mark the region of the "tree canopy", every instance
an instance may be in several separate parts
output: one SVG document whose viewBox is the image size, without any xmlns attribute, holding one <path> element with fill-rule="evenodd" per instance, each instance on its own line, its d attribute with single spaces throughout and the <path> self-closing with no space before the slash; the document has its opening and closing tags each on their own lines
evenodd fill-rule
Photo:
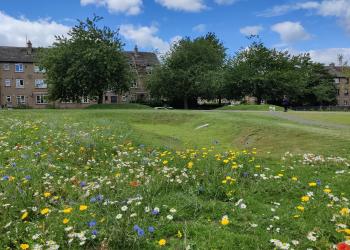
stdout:
<svg viewBox="0 0 350 250">
<path fill-rule="evenodd" d="M 47 81 L 49 88 L 50 99 L 55 100 L 80 102 L 82 97 L 86 97 L 97 100 L 101 104 L 103 100 L 103 93 L 106 91 L 127 91 L 132 80 L 131 70 L 126 57 L 122 52 L 123 46 L 118 31 L 114 31 L 107 27 L 100 28 L 97 24 L 102 18 L 95 16 L 92 19 L 88 18 L 84 21 L 79 21 L 79 23 L 70 30 L 67 37 L 61 36 L 57 36 L 55 42 L 51 48 L 43 49 L 39 54 L 39 58 L 40 66 L 45 68 Z"/>
<path fill-rule="evenodd" d="M 279 51 L 275 49 L 269 49 L 261 41 L 254 41 L 248 48 L 240 50 L 229 62 L 228 71 L 226 75 L 226 92 L 228 98 L 240 98 L 244 96 L 249 96 L 256 97 L 259 104 L 262 99 L 270 103 L 280 104 L 284 95 L 287 95 L 291 102 L 295 105 L 302 105 L 306 104 L 310 105 L 331 104 L 335 102 L 336 92 L 332 77 L 322 64 L 312 62 L 308 54 L 292 55 L 287 51 Z"/>
<path fill-rule="evenodd" d="M 165 98 L 171 103 L 182 101 L 184 108 L 188 108 L 191 101 L 196 101 L 198 97 L 207 98 L 211 98 L 220 90 L 216 86 L 221 83 L 220 79 L 222 70 L 226 56 L 226 50 L 214 33 L 208 33 L 207 35 L 199 37 L 193 40 L 189 38 L 185 38 L 173 45 L 170 51 L 163 59 L 163 63 L 157 68 L 153 72 L 149 78 L 147 84 L 152 96 L 160 98 Z"/>
</svg>

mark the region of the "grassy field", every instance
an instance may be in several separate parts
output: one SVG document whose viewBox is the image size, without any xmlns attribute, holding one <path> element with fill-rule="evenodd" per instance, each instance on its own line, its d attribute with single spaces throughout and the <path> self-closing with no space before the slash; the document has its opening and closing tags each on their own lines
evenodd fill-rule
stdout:
<svg viewBox="0 0 350 250">
<path fill-rule="evenodd" d="M 262 105 L 244 104 L 240 105 L 225 106 L 221 108 L 218 109 L 221 110 L 232 110 L 249 111 L 269 111 L 270 106 L 272 106 L 276 107 L 276 111 L 282 111 L 283 109 L 283 107 L 272 105 L 266 105 L 268 104 Z"/>
<path fill-rule="evenodd" d="M 0 249 L 99 249 L 331 249 L 339 243 L 350 239 L 349 181 L 350 173 L 349 157 L 350 145 L 350 129 L 340 129 L 329 124 L 348 126 L 350 117 L 347 113 L 321 113 L 288 113 L 288 118 L 268 112 L 128 110 L 44 110 L 0 111 Z M 307 124 L 306 120 L 313 120 L 313 125 Z"/>
</svg>

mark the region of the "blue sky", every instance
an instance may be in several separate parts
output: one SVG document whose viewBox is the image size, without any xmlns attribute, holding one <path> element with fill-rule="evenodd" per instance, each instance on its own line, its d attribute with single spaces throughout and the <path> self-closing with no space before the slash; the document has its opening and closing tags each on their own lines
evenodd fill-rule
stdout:
<svg viewBox="0 0 350 250">
<path fill-rule="evenodd" d="M 64 0 L 58 1 L 36 0 L 0 0 L 0 45 L 15 46 L 24 45 L 26 34 L 35 46 L 48 46 L 52 43 L 54 35 L 65 33 L 74 24 L 76 19 L 91 17 L 94 13 L 105 18 L 101 24 L 120 29 L 121 36 L 126 44 L 126 49 L 132 49 L 136 43 L 142 50 L 166 52 L 173 42 L 184 36 L 196 37 L 210 31 L 216 33 L 224 43 L 231 55 L 240 48 L 249 45 L 245 35 L 254 34 L 259 34 L 262 40 L 270 47 L 275 47 L 282 50 L 287 49 L 293 53 L 310 52 L 314 60 L 326 63 L 336 61 L 337 54 L 342 53 L 350 62 L 350 0 L 310 0 L 306 1 L 274 0 Z"/>
</svg>

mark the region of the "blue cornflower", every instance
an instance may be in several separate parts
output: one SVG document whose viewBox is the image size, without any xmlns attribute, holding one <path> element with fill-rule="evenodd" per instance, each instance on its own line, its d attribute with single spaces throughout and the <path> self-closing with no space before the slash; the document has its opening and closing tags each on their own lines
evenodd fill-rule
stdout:
<svg viewBox="0 0 350 250">
<path fill-rule="evenodd" d="M 98 200 L 94 197 L 93 197 L 90 199 L 90 203 L 94 203 Z"/>
<path fill-rule="evenodd" d="M 96 224 L 96 221 L 91 221 L 88 223 L 89 227 L 93 227 L 96 226 L 97 222 Z"/>
<path fill-rule="evenodd" d="M 134 231 L 139 231 L 137 230 L 142 229 L 137 225 L 136 224 L 133 228 Z"/>
<path fill-rule="evenodd" d="M 26 176 L 25 177 L 26 180 L 30 180 L 31 178 L 32 177 L 28 175 Z"/>
<path fill-rule="evenodd" d="M 149 226 L 151 227 L 148 227 L 148 231 L 151 233 L 152 233 L 156 230 L 155 229 L 153 226 Z"/>
<path fill-rule="evenodd" d="M 151 214 L 152 212 L 152 215 L 158 215 L 159 213 L 159 211 L 157 210 L 152 210 Z"/>
<path fill-rule="evenodd" d="M 97 201 L 102 201 L 104 197 L 102 197 L 104 196 L 100 194 L 96 197 Z"/>
<path fill-rule="evenodd" d="M 316 182 L 319 187 L 321 184 L 321 180 L 317 180 Z"/>
<path fill-rule="evenodd" d="M 81 183 L 80 181 L 80 186 L 83 187 L 87 186 L 86 185 L 86 182 L 82 181 Z"/>
<path fill-rule="evenodd" d="M 246 172 L 244 172 L 243 175 L 243 177 L 248 177 L 250 175 Z"/>
<path fill-rule="evenodd" d="M 3 175 L 2 180 L 9 180 L 10 177 L 8 176 L 4 176 Z"/>
<path fill-rule="evenodd" d="M 137 233 L 139 237 L 143 237 L 145 234 L 144 230 L 140 228 L 137 232 Z"/>
<path fill-rule="evenodd" d="M 96 236 L 98 233 L 98 231 L 97 230 L 93 230 L 92 232 L 93 233 L 91 234 Z"/>
<path fill-rule="evenodd" d="M 12 167 L 16 167 L 16 163 L 14 162 L 12 163 L 11 164 Z"/>
</svg>

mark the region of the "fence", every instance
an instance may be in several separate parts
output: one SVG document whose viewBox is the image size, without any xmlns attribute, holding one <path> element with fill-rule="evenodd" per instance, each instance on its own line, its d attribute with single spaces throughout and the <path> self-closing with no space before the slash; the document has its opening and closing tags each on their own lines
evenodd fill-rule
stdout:
<svg viewBox="0 0 350 250">
<path fill-rule="evenodd" d="M 290 109 L 297 111 L 341 111 L 350 112 L 350 106 L 300 106 L 298 107 L 293 107 Z"/>
</svg>

